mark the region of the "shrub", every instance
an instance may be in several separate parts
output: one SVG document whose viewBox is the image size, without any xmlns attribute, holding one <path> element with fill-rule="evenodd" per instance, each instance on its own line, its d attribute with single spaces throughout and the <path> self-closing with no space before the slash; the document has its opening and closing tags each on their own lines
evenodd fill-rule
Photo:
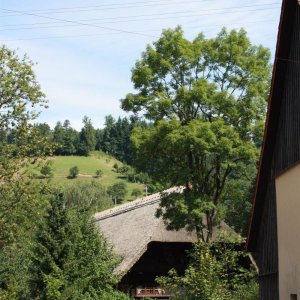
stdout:
<svg viewBox="0 0 300 300">
<path fill-rule="evenodd" d="M 117 163 L 114 163 L 113 167 L 113 171 L 118 172 L 119 171 L 119 167 Z"/>
<path fill-rule="evenodd" d="M 103 173 L 104 172 L 100 169 L 96 170 L 96 176 L 97 178 L 102 177 Z"/>
<path fill-rule="evenodd" d="M 108 187 L 107 191 L 108 193 L 115 202 L 120 203 L 123 201 L 126 195 L 127 191 L 127 186 L 125 182 L 118 182 L 112 185 L 113 186 Z"/>
<path fill-rule="evenodd" d="M 50 164 L 51 163 L 47 163 L 41 167 L 40 173 L 45 177 L 52 177 L 53 175 L 53 170 Z"/>
<path fill-rule="evenodd" d="M 69 178 L 76 178 L 79 173 L 79 168 L 76 166 L 74 166 L 70 168 L 69 171 Z"/>
<path fill-rule="evenodd" d="M 135 187 L 132 191 L 131 195 L 135 197 L 135 198 L 139 198 L 137 197 L 142 196 L 142 193 L 140 189 L 136 188 Z"/>
</svg>

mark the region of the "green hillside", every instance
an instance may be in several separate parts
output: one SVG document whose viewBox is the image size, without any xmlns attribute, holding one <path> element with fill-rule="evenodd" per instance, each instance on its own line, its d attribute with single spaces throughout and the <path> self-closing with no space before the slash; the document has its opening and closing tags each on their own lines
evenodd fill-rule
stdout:
<svg viewBox="0 0 300 300">
<path fill-rule="evenodd" d="M 132 190 L 136 188 L 140 189 L 144 195 L 144 188 L 145 188 L 143 184 L 135 183 L 128 182 L 125 176 L 114 171 L 113 170 L 113 166 L 116 162 L 119 167 L 123 165 L 121 162 L 112 157 L 101 152 L 96 151 L 91 153 L 91 155 L 86 157 L 82 156 L 56 156 L 48 159 L 52 161 L 51 166 L 53 170 L 53 176 L 51 179 L 52 183 L 58 186 L 68 186 L 76 184 L 79 182 L 95 180 L 102 184 L 103 186 L 107 187 L 117 182 L 122 181 L 126 182 L 128 190 L 126 197 L 126 201 L 135 199 L 131 194 Z M 77 178 L 71 179 L 68 178 L 69 173 L 69 169 L 74 166 L 76 166 L 80 169 Z M 96 172 L 99 168 L 104 174 L 99 178 L 96 177 Z"/>
</svg>

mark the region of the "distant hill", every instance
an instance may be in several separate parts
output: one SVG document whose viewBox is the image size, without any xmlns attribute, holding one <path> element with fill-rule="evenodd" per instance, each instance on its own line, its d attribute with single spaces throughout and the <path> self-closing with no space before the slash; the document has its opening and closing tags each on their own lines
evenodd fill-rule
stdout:
<svg viewBox="0 0 300 300">
<path fill-rule="evenodd" d="M 107 187 L 112 185 L 117 182 L 122 181 L 126 183 L 128 188 L 128 192 L 124 201 L 133 200 L 136 198 L 130 195 L 133 189 L 139 189 L 144 195 L 145 185 L 138 183 L 132 183 L 127 181 L 126 176 L 113 171 L 113 167 L 116 162 L 120 168 L 124 164 L 113 157 L 99 151 L 91 152 L 90 156 L 55 156 L 48 159 L 52 161 L 51 166 L 53 170 L 53 177 L 51 178 L 51 182 L 58 186 L 68 186 L 73 185 L 81 181 L 86 181 L 95 180 L 102 184 L 103 186 Z M 79 172 L 77 178 L 71 179 L 68 178 L 69 173 L 69 169 L 74 166 L 78 166 Z M 100 169 L 103 172 L 102 176 L 98 178 L 96 176 L 96 171 Z"/>
</svg>

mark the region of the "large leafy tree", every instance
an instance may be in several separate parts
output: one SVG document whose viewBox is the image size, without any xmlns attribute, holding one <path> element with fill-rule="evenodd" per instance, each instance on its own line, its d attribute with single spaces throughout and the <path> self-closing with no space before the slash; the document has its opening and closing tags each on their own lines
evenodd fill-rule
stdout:
<svg viewBox="0 0 300 300">
<path fill-rule="evenodd" d="M 237 176 L 251 176 L 248 166 L 255 164 L 261 139 L 271 69 L 269 50 L 261 46 L 252 46 L 244 30 L 227 32 L 224 28 L 216 38 L 207 39 L 201 33 L 192 41 L 185 39 L 181 27 L 174 30 L 165 30 L 157 41 L 148 46 L 132 70 L 132 80 L 137 93 L 128 94 L 122 101 L 122 108 L 126 111 L 141 113 L 147 118 L 156 122 L 153 128 L 135 130 L 132 137 L 137 155 L 136 163 L 139 168 L 150 173 L 157 181 L 170 185 L 185 186 L 184 194 L 174 193 L 164 196 L 158 214 L 164 217 L 170 229 L 178 229 L 184 227 L 196 229 L 199 237 L 206 240 L 212 237 L 214 225 L 222 218 L 223 194 L 229 181 Z"/>
<path fill-rule="evenodd" d="M 42 137 L 42 135 L 37 128 L 33 126 L 32 121 L 39 115 L 39 108 L 47 106 L 47 101 L 38 84 L 32 68 L 34 64 L 26 57 L 21 58 L 13 51 L 3 46 L 0 49 L 0 125 L 1 131 L 8 135 L 13 132 L 14 142 L 9 144 L 6 138 L 0 139 L 0 186 L 1 200 L 0 227 L 2 228 L 0 235 L 0 244 L 5 245 L 15 241 L 18 235 L 16 228 L 21 228 L 23 220 L 25 222 L 29 220 L 35 205 L 39 206 L 35 198 L 37 191 L 42 189 L 42 185 L 34 183 L 31 189 L 28 187 L 32 182 L 26 172 L 28 163 L 33 167 L 37 163 L 39 158 L 52 149 L 48 147 L 47 139 Z"/>
<path fill-rule="evenodd" d="M 26 298 L 26 288 L 28 263 L 28 256 L 30 245 L 30 240 L 36 226 L 36 222 L 41 218 L 47 200 L 48 188 L 44 183 L 31 180 L 28 165 L 32 169 L 40 163 L 40 158 L 51 150 L 47 138 L 42 136 L 39 131 L 32 123 L 39 113 L 40 109 L 47 106 L 47 101 L 36 79 L 32 63 L 27 56 L 19 57 L 16 52 L 3 45 L 0 49 L 0 130 L 2 134 L 0 142 L 0 298 L 9 299 L 19 299 Z"/>
</svg>

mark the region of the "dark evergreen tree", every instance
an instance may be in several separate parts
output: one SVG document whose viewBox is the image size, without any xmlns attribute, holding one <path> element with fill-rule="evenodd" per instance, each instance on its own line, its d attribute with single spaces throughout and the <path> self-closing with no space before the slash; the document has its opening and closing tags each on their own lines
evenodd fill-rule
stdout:
<svg viewBox="0 0 300 300">
<path fill-rule="evenodd" d="M 70 121 L 69 120 L 65 120 L 63 124 L 64 135 L 63 138 L 63 154 L 66 155 L 74 155 L 77 151 L 78 144 L 79 140 L 79 135 L 77 131 L 71 127 Z"/>
<path fill-rule="evenodd" d="M 61 122 L 57 122 L 55 128 L 54 126 L 53 137 L 53 141 L 56 146 L 55 154 L 58 155 L 62 155 L 63 151 L 64 137 L 64 131 Z"/>
<path fill-rule="evenodd" d="M 96 229 L 89 213 L 88 208 L 81 207 L 69 207 L 66 203 L 63 196 L 59 194 L 50 201 L 50 205 L 45 222 L 41 225 L 36 238 L 36 245 L 33 252 L 31 291 L 31 297 L 35 299 L 67 299 L 71 300 L 80 299 L 126 299 L 126 296 L 121 293 L 117 292 L 114 288 L 117 283 L 117 279 L 113 274 L 113 270 L 119 262 L 108 247 L 105 240 Z"/>
<path fill-rule="evenodd" d="M 37 234 L 33 260 L 32 273 L 32 286 L 31 284 L 32 297 L 36 297 L 39 299 L 60 299 L 61 296 L 67 284 L 67 279 L 64 273 L 65 267 L 71 256 L 72 246 L 70 238 L 72 231 L 71 224 L 65 208 L 65 204 L 62 195 L 60 194 L 51 199 L 48 214 L 41 226 Z"/>
<path fill-rule="evenodd" d="M 105 128 L 101 130 L 97 130 L 96 137 L 97 140 L 96 149 L 104 152 L 113 156 L 119 160 L 124 162 L 128 164 L 132 163 L 134 159 L 134 154 L 131 139 L 131 134 L 133 130 L 136 126 L 143 127 L 149 126 L 146 122 L 140 121 L 137 117 L 133 116 L 129 118 L 121 118 L 119 117 L 117 121 L 110 115 L 105 117 Z"/>
<path fill-rule="evenodd" d="M 80 138 L 78 150 L 78 154 L 81 155 L 88 155 L 90 151 L 96 150 L 95 149 L 96 143 L 96 139 L 95 130 L 92 124 L 91 119 L 86 116 L 84 116 L 83 121 L 83 127 L 81 130 L 80 134 Z"/>
</svg>

